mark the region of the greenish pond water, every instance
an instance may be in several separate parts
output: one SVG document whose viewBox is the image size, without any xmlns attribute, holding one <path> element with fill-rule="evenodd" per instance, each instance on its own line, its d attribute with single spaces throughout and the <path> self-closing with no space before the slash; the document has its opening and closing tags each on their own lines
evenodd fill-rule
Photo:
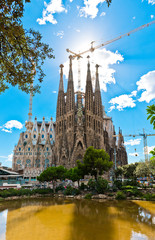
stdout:
<svg viewBox="0 0 155 240">
<path fill-rule="evenodd" d="M 1 202 L 0 205 L 0 240 L 155 240 L 155 202 L 133 201 L 104 201 L 82 200 L 71 201 L 69 200 L 53 200 L 49 198 L 43 198 L 39 199 L 35 199 Z"/>
</svg>

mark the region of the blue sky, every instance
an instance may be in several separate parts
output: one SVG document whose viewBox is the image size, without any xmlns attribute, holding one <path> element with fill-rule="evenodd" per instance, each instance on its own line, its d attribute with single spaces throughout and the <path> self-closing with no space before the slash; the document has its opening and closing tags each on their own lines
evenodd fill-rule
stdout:
<svg viewBox="0 0 155 240">
<path fill-rule="evenodd" d="M 64 81 L 66 87 L 67 81 L 68 54 L 66 51 L 66 47 L 77 52 L 90 48 L 90 41 L 95 41 L 94 46 L 103 43 L 144 24 L 155 20 L 155 0 L 113 0 L 111 6 L 108 8 L 104 0 L 49 0 L 45 2 L 41 0 L 33 0 L 32 2 L 25 5 L 25 11 L 23 19 L 24 28 L 32 28 L 35 30 L 39 30 L 43 37 L 43 41 L 49 44 L 54 50 L 55 59 L 47 60 L 43 66 L 46 76 L 41 86 L 41 94 L 37 94 L 33 99 L 33 120 L 36 115 L 38 120 L 42 120 L 43 115 L 47 121 L 52 116 L 55 121 L 56 113 L 57 92 L 59 83 L 59 66 L 62 62 L 65 66 L 64 71 Z M 102 90 L 102 98 L 103 104 L 108 115 L 112 117 L 117 134 L 120 125 L 124 135 L 142 133 L 144 127 L 147 133 L 155 133 L 146 116 L 146 107 L 151 104 L 155 103 L 155 24 L 131 35 L 97 50 L 91 56 L 91 63 L 92 75 L 94 63 L 100 64 L 100 83 Z M 25 130 L 24 124 L 28 118 L 29 96 L 15 88 L 12 87 L 4 93 L 0 95 L 0 161 L 4 165 L 11 166 L 11 162 L 14 145 L 17 144 L 20 133 Z M 143 150 L 143 139 L 138 136 L 134 138 L 125 138 L 126 145 L 129 163 L 144 159 Z M 86 75 L 86 56 L 83 57 L 81 69 L 81 85 L 84 90 Z M 77 61 L 73 62 L 75 87 L 77 84 Z M 149 148 L 155 145 L 155 137 L 148 137 L 148 144 Z M 135 149 L 139 156 L 134 157 Z"/>
</svg>

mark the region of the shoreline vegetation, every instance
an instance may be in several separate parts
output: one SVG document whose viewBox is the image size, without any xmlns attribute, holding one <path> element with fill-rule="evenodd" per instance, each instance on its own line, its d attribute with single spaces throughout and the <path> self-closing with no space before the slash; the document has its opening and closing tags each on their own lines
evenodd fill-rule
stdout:
<svg viewBox="0 0 155 240">
<path fill-rule="evenodd" d="M 53 189 L 49 188 L 27 189 L 20 188 L 22 189 L 13 189 L 1 190 L 0 193 L 0 202 L 6 201 L 9 200 L 16 200 L 21 199 L 36 198 L 45 197 L 71 199 L 88 199 L 97 200 L 101 199 L 106 200 L 138 200 L 151 201 L 155 201 L 155 197 L 154 188 L 140 188 L 135 186 L 131 186 L 129 185 L 121 187 L 121 189 L 106 189 L 106 190 L 102 188 L 97 191 L 93 188 L 86 189 L 84 188 L 88 185 L 82 184 L 81 185 L 78 189 L 69 185 L 66 188 L 62 186 L 58 186 L 54 194 Z"/>
</svg>

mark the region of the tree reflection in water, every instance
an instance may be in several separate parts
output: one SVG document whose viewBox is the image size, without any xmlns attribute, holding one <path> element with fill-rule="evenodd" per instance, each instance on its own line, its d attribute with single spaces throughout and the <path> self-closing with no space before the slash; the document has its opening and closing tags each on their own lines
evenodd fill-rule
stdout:
<svg viewBox="0 0 155 240">
<path fill-rule="evenodd" d="M 48 239 L 57 240 L 131 240 L 155 240 L 155 213 L 146 209 L 152 209 L 155 207 L 155 203 L 145 202 L 145 208 L 141 206 L 143 202 L 139 201 L 131 202 L 133 201 L 103 201 L 87 200 L 65 201 L 61 199 L 40 198 L 42 199 L 32 199 L 20 201 L 9 202 L 0 206 L 0 211 L 8 209 L 6 232 L 6 240 L 15 240 L 24 239 L 32 240 L 38 239 L 50 240 Z"/>
<path fill-rule="evenodd" d="M 76 202 L 76 205 L 74 213 L 74 219 L 72 223 L 72 234 L 69 240 L 101 240 L 99 239 L 106 240 L 115 240 L 117 239 L 122 240 L 126 240 L 130 239 L 134 240 L 141 239 L 136 237 L 138 233 L 142 240 L 144 235 L 147 237 L 143 239 L 147 239 L 154 240 L 155 238 L 155 228 L 154 221 L 155 215 L 151 214 L 148 210 L 141 207 L 137 203 L 130 201 L 92 201 L 86 200 L 82 201 Z"/>
</svg>

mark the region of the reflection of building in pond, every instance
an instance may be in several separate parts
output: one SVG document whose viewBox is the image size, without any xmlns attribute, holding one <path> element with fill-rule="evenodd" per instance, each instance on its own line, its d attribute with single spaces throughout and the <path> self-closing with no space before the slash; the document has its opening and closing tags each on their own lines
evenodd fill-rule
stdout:
<svg viewBox="0 0 155 240">
<path fill-rule="evenodd" d="M 146 209 L 153 209 L 154 206 L 153 202 L 146 202 L 145 208 L 141 207 L 141 201 L 132 202 L 132 201 L 105 201 L 100 202 L 96 201 L 79 200 L 73 202 L 69 200 L 66 204 L 64 201 L 60 202 L 56 200 L 44 200 L 29 200 L 20 202 L 13 202 L 9 203 L 7 218 L 6 236 L 6 240 L 32 240 L 42 239 L 47 240 L 51 239 L 58 240 L 121 240 L 154 240 L 155 229 L 154 228 L 154 214 Z"/>
</svg>

